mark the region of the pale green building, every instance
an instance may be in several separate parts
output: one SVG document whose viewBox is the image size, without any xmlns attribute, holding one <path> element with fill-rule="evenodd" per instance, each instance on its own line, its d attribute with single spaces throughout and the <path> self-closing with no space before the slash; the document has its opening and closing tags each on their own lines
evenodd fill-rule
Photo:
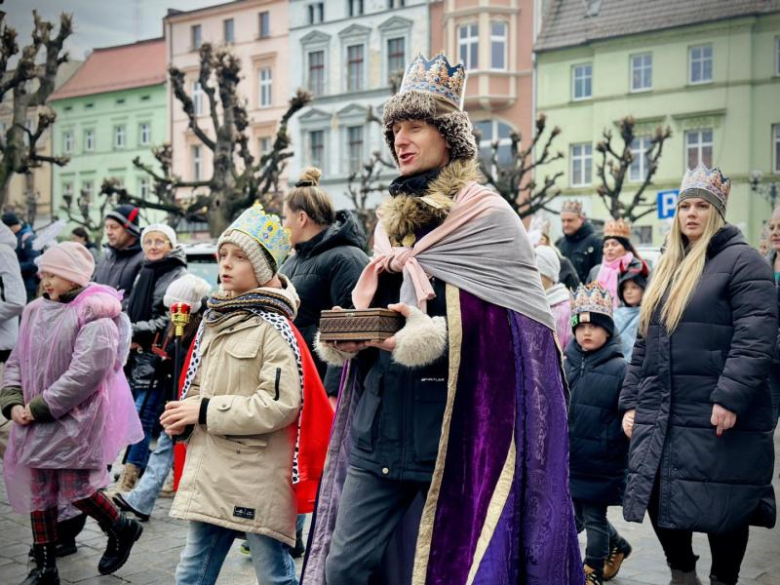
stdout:
<svg viewBox="0 0 780 585">
<path fill-rule="evenodd" d="M 55 167 L 52 180 L 53 212 L 65 219 L 62 209 L 64 197 L 73 196 L 75 201 L 83 192 L 90 196 L 94 220 L 100 223 L 99 206 L 104 199 L 99 193 L 103 179 L 115 177 L 135 196 L 145 197 L 153 187 L 150 177 L 131 163 L 136 157 L 157 168 L 151 149 L 169 140 L 165 48 L 164 39 L 158 38 L 126 45 L 95 49 L 76 73 L 50 97 L 50 104 L 57 114 L 53 137 L 53 150 L 56 155 L 68 155 L 71 159 L 67 167 Z M 143 210 L 142 224 L 162 217 L 162 213 Z"/>
<path fill-rule="evenodd" d="M 595 192 L 598 182 L 595 165 L 602 158 L 595 148 L 604 128 L 613 128 L 613 143 L 622 146 L 616 122 L 629 114 L 637 120 L 636 158 L 622 195 L 632 194 L 647 162 L 642 154 L 656 125 L 670 126 L 674 136 L 666 142 L 650 192 L 676 189 L 688 165 L 719 166 L 733 181 L 727 219 L 742 228 L 750 242 L 756 245 L 771 205 L 750 187 L 751 172 L 761 171 L 764 184 L 780 181 L 780 0 L 748 0 L 728 3 L 721 0 L 552 0 L 546 3 L 542 26 L 535 48 L 537 65 L 536 110 L 547 114 L 550 124 L 563 128 L 556 148 L 564 151 L 567 157 L 545 172 L 565 171 L 559 182 L 565 196 L 581 197 L 591 217 L 604 220 L 609 214 Z M 635 231 L 645 243 L 661 244 L 669 223 L 653 214 L 639 221 Z"/>
</svg>

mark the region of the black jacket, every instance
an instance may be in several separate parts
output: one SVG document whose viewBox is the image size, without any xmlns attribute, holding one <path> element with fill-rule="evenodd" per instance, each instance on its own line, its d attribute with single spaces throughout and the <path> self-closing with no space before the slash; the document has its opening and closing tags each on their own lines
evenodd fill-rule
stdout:
<svg viewBox="0 0 780 585">
<path fill-rule="evenodd" d="M 350 451 L 350 463 L 387 479 L 423 482 L 430 482 L 438 450 L 447 392 L 448 364 L 448 351 L 431 365 L 418 368 L 405 367 L 393 361 L 390 352 L 372 349 L 361 351 L 353 362 L 357 370 L 354 374 L 362 377 L 365 386 L 353 419 L 352 434 L 353 447 Z M 384 272 L 379 277 L 379 285 L 371 306 L 380 308 L 399 301 L 402 275 Z M 429 316 L 446 316 L 445 282 L 433 278 L 432 283 L 436 297 L 426 305 Z"/>
<path fill-rule="evenodd" d="M 618 406 L 621 388 L 627 365 L 622 354 L 620 336 L 612 336 L 601 349 L 591 352 L 584 352 L 575 339 L 571 339 L 566 349 L 564 367 L 571 394 L 569 411 L 570 469 L 571 496 L 575 500 L 610 505 L 621 504 L 625 485 L 629 441 L 622 429 L 622 416 Z"/>
<path fill-rule="evenodd" d="M 120 291 L 124 291 L 124 297 L 122 302 L 123 308 L 126 308 L 136 278 L 141 268 L 144 258 L 140 241 L 136 241 L 132 246 L 121 250 L 117 250 L 110 246 L 105 246 L 103 256 L 96 268 L 93 278 L 94 282 L 114 287 Z"/>
<path fill-rule="evenodd" d="M 774 460 L 772 408 L 767 375 L 772 362 L 778 327 L 777 297 L 769 265 L 746 242 L 738 228 L 727 224 L 711 239 L 704 270 L 676 329 L 670 336 L 659 320 L 660 309 L 653 314 L 646 337 L 638 337 L 620 399 L 621 410 L 637 409 L 629 456 L 629 475 L 624 501 L 624 518 L 641 523 L 657 476 L 660 482 L 659 525 L 664 528 L 718 533 L 732 531 L 747 524 L 770 527 L 775 523 L 775 502 L 771 483 Z M 736 426 L 719 437 L 710 421 L 714 402 L 737 414 Z"/>
<path fill-rule="evenodd" d="M 41 255 L 40 250 L 35 250 L 33 246 L 36 236 L 32 229 L 29 225 L 25 225 L 16 233 L 17 243 L 16 252 L 20 267 L 22 276 L 27 294 L 28 301 L 33 300 L 36 296 L 39 283 L 38 272 L 38 267 L 35 261 L 37 257 Z"/>
<path fill-rule="evenodd" d="M 560 260 L 561 267 L 559 275 L 559 282 L 563 283 L 570 291 L 575 291 L 580 284 L 580 280 L 576 271 L 571 261 L 566 257 L 561 255 Z"/>
<path fill-rule="evenodd" d="M 602 238 L 596 233 L 592 224 L 586 221 L 576 233 L 570 236 L 565 235 L 557 241 L 556 245 L 562 254 L 572 262 L 579 278 L 580 282 L 587 282 L 589 271 L 595 266 L 601 263 L 603 253 L 602 249 L 603 245 Z"/>
<path fill-rule="evenodd" d="M 352 308 L 351 292 L 369 260 L 363 249 L 366 243 L 362 229 L 351 212 L 342 211 L 338 213 L 335 223 L 309 241 L 296 245 L 294 254 L 281 267 L 280 272 L 290 279 L 300 298 L 300 307 L 294 323 L 304 337 L 314 358 L 316 366 L 330 396 L 337 396 L 341 368 L 328 368 L 319 358 L 313 349 L 315 337 L 318 330 L 321 311 L 337 306 Z"/>
</svg>

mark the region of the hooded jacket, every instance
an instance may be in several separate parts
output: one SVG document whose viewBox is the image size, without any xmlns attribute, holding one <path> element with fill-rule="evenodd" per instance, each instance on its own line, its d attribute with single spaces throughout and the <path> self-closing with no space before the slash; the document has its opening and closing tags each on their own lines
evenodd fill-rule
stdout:
<svg viewBox="0 0 780 585">
<path fill-rule="evenodd" d="M 4 224 L 0 223 L 0 351 L 12 350 L 16 344 L 18 335 L 19 319 L 24 309 L 26 301 L 26 291 L 15 249 L 17 244 L 16 238 L 12 231 Z"/>
<path fill-rule="evenodd" d="M 775 502 L 772 483 L 774 457 L 772 407 L 767 377 L 772 361 L 778 327 L 778 304 L 771 271 L 765 260 L 748 245 L 738 228 L 727 224 L 713 236 L 708 247 L 705 267 L 674 332 L 670 335 L 660 320 L 661 306 L 654 311 L 646 335 L 638 338 L 621 393 L 620 410 L 636 409 L 629 458 L 628 480 L 624 502 L 624 515 L 627 521 L 642 522 L 656 478 L 660 481 L 658 524 L 663 528 L 719 533 L 729 532 L 749 524 L 771 528 L 775 521 Z M 719 437 L 710 421 L 715 403 L 737 414 L 736 425 Z"/>
<path fill-rule="evenodd" d="M 321 311 L 337 306 L 348 308 L 352 307 L 351 293 L 360 275 L 368 262 L 368 257 L 363 250 L 366 244 L 365 234 L 352 213 L 341 210 L 333 224 L 312 239 L 295 245 L 295 254 L 287 259 L 279 271 L 289 278 L 300 297 L 301 305 L 294 323 L 303 336 L 314 358 L 317 369 L 329 395 L 336 397 L 340 380 L 341 368 L 329 368 L 314 351 L 315 338 L 318 330 Z"/>
<path fill-rule="evenodd" d="M 570 464 L 570 482 L 572 498 L 576 500 L 609 505 L 621 504 L 624 489 L 629 441 L 622 429 L 622 415 L 618 406 L 622 383 L 627 366 L 622 354 L 620 336 L 611 336 L 601 348 L 592 352 L 585 352 L 574 337 L 565 350 L 565 374 L 571 389 L 569 413 Z"/>
<path fill-rule="evenodd" d="M 144 256 L 140 240 L 138 240 L 128 248 L 118 250 L 109 245 L 105 246 L 102 258 L 97 265 L 93 278 L 93 282 L 110 286 L 124 293 L 122 304 L 123 308 L 127 307 L 133 285 L 144 261 Z"/>
<path fill-rule="evenodd" d="M 565 235 L 557 241 L 556 245 L 560 252 L 572 262 L 581 283 L 587 283 L 590 270 L 595 266 L 601 263 L 603 253 L 602 248 L 603 244 L 602 239 L 595 231 L 594 227 L 589 221 L 585 221 L 579 230 L 574 235 Z"/>
</svg>

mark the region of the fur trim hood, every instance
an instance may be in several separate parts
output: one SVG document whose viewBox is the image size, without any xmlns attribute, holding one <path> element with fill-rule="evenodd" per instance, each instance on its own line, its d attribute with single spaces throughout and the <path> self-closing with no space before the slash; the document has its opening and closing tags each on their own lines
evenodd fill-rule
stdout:
<svg viewBox="0 0 780 585">
<path fill-rule="evenodd" d="M 379 214 L 380 220 L 393 246 L 412 246 L 416 238 L 418 231 L 438 225 L 446 218 L 453 206 L 455 196 L 470 182 L 479 180 L 478 162 L 474 159 L 467 160 L 454 160 L 442 169 L 438 177 L 429 184 L 426 193 L 419 195 L 400 195 L 386 200 L 381 204 Z"/>
<path fill-rule="evenodd" d="M 395 153 L 394 144 L 394 135 L 392 127 L 396 122 L 407 120 L 423 120 L 432 123 L 445 139 L 450 148 L 450 156 L 452 160 L 476 160 L 478 151 L 472 125 L 466 112 L 455 110 L 445 113 L 437 113 L 437 100 L 432 94 L 415 90 L 411 90 L 394 96 L 385 104 L 383 119 L 386 141 L 397 166 L 399 162 Z"/>
</svg>

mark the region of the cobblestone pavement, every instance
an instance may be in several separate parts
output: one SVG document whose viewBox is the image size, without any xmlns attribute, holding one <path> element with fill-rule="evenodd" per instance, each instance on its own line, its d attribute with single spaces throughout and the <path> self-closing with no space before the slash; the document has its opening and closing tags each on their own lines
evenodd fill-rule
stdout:
<svg viewBox="0 0 780 585">
<path fill-rule="evenodd" d="M 100 576 L 97 570 L 97 564 L 105 546 L 105 537 L 91 518 L 78 539 L 79 553 L 58 561 L 62 584 L 113 584 L 130 583 L 137 585 L 173 583 L 173 573 L 184 543 L 185 523 L 168 517 L 168 513 L 172 500 L 160 498 L 151 520 L 144 524 L 145 531 L 126 565 L 112 576 Z M 659 585 L 668 583 L 669 577 L 660 546 L 654 536 L 648 520 L 641 524 L 630 524 L 623 521 L 619 508 L 610 508 L 610 517 L 620 533 L 631 542 L 634 552 L 624 565 L 618 578 L 611 582 L 617 585 Z M 3 485 L 0 489 L 0 585 L 14 585 L 21 582 L 28 572 L 27 556 L 31 539 L 28 519 L 13 513 L 9 507 Z M 748 550 L 742 569 L 740 585 L 780 585 L 780 530 L 752 529 Z M 237 540 L 227 558 L 218 583 L 222 585 L 248 585 L 256 582 L 250 559 L 239 552 L 239 544 Z M 694 549 L 701 557 L 698 574 L 705 584 L 711 560 L 705 535 L 694 535 Z M 780 495 L 780 461 L 776 461 L 774 486 L 776 493 Z M 780 429 L 775 436 L 776 452 L 780 453 Z M 584 539 L 581 535 L 581 542 L 584 551 Z M 297 564 L 300 571 L 301 560 Z"/>
</svg>

